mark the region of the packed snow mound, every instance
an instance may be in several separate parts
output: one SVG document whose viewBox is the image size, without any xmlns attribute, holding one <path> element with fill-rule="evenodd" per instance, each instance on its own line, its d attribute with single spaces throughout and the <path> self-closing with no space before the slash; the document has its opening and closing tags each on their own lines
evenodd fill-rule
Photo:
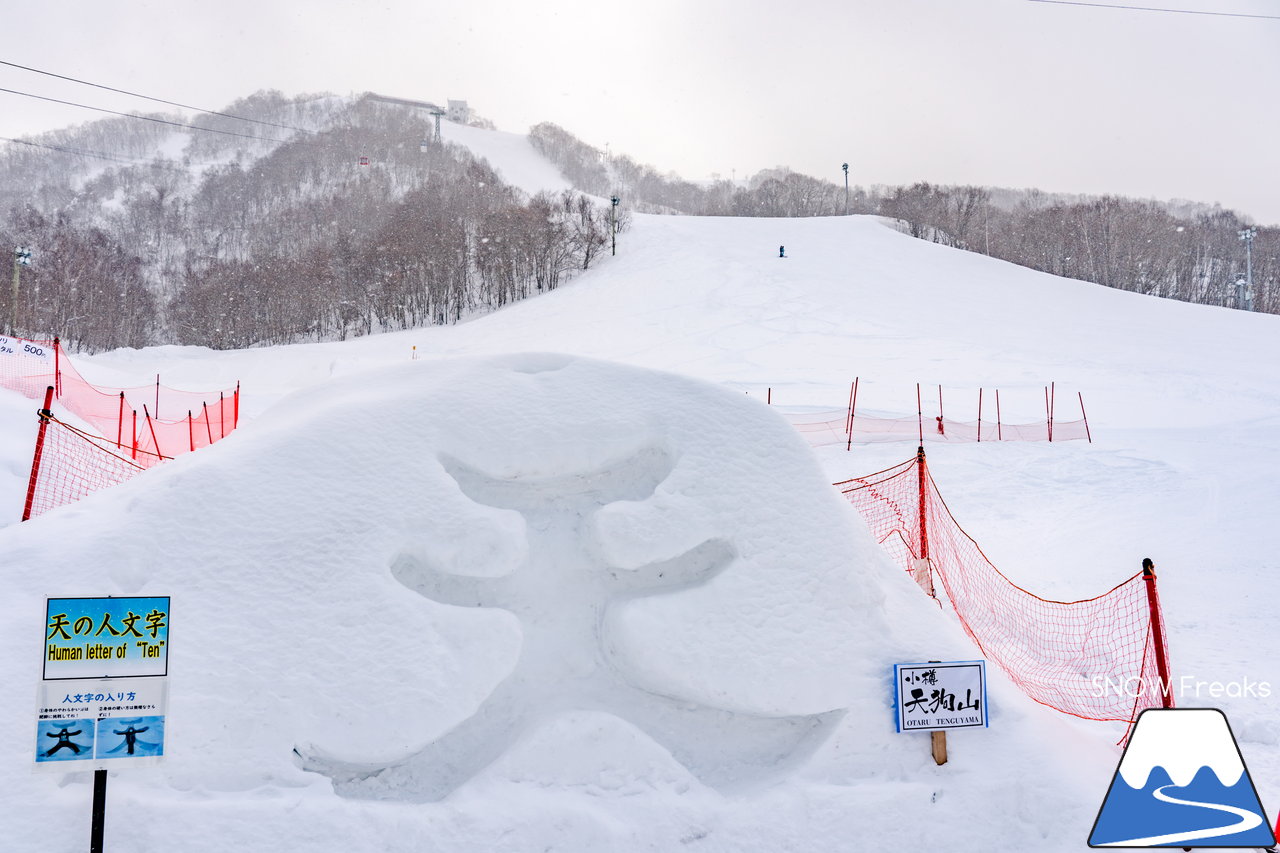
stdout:
<svg viewBox="0 0 1280 853">
<path fill-rule="evenodd" d="M 354 795 L 436 798 L 446 795 L 546 717 L 593 710 L 624 718 L 708 784 L 728 784 L 812 750 L 864 686 L 849 668 L 888 633 L 878 577 L 897 572 L 828 484 L 813 455 L 787 423 L 751 398 L 693 380 L 568 356 L 521 355 L 450 363 L 419 362 L 329 383 L 291 398 L 217 448 L 182 460 L 11 532 L 21 560 L 61 566 L 56 584 L 30 583 L 31 613 L 40 595 L 163 594 L 173 595 L 172 717 L 187 751 L 217 758 L 218 771 L 191 775 L 180 757 L 170 764 L 175 784 L 240 790 L 270 781 L 301 784 L 298 763 L 331 776 Z M 49 529 L 99 527 L 101 536 L 61 537 Z M 357 781 L 393 765 L 374 788 Z"/>
</svg>

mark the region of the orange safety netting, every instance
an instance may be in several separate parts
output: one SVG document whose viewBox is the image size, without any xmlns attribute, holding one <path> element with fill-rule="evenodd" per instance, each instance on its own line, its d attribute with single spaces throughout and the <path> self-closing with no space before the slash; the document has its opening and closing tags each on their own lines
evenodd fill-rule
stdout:
<svg viewBox="0 0 1280 853">
<path fill-rule="evenodd" d="M 131 450 L 135 443 L 141 451 L 171 457 L 211 444 L 230 433 L 238 423 L 239 388 L 206 393 L 182 391 L 158 384 L 126 388 L 108 388 L 97 386 L 85 380 L 61 349 L 57 340 L 39 341 L 0 335 L 0 385 L 38 400 L 47 386 L 53 386 L 58 403 L 113 443 Z"/>
<path fill-rule="evenodd" d="M 117 447 L 114 443 L 66 424 L 53 417 L 45 417 L 37 452 L 37 467 L 24 510 L 24 520 L 78 500 L 96 491 L 125 481 L 166 458 L 144 451 L 136 451 L 131 447 Z"/>
<path fill-rule="evenodd" d="M 1004 441 L 1046 441 L 1091 440 L 1086 422 L 1082 420 L 1013 424 L 988 421 L 960 421 L 937 417 L 921 419 L 917 416 L 897 417 L 882 417 L 859 415 L 851 419 L 848 411 L 830 410 L 821 412 L 782 413 L 784 417 L 802 434 L 812 447 L 823 446 L 900 441 L 959 442 Z"/>
<path fill-rule="evenodd" d="M 866 520 L 875 537 L 929 595 L 939 598 L 937 586 L 983 654 L 1000 666 L 1025 693 L 1038 702 L 1085 719 L 1132 722 L 1145 707 L 1161 707 L 1169 684 L 1161 679 L 1160 662 L 1168 660 L 1154 579 L 1140 572 L 1104 594 L 1087 600 L 1068 602 L 1046 600 L 1014 584 L 987 559 L 975 541 L 958 526 L 938 491 L 921 455 L 885 471 L 835 484 Z"/>
<path fill-rule="evenodd" d="M 976 415 L 973 420 L 955 420 L 945 416 L 942 404 L 942 387 L 938 388 L 936 415 L 926 412 L 921 390 L 917 384 L 917 414 L 913 416 L 877 416 L 858 412 L 858 379 L 851 386 L 848 406 L 842 409 L 783 412 L 783 416 L 802 434 L 812 447 L 900 441 L 926 442 L 1043 441 L 1092 440 L 1081 393 L 1076 394 L 1082 417 L 1077 420 L 1060 421 L 1056 417 L 1056 382 L 1044 387 L 1045 419 L 1030 423 L 1006 423 L 1001 419 L 999 389 L 994 393 L 995 420 L 990 419 L 992 409 L 990 397 L 984 414 L 982 389 L 978 389 Z M 770 387 L 767 398 L 771 405 L 773 395 Z"/>
</svg>

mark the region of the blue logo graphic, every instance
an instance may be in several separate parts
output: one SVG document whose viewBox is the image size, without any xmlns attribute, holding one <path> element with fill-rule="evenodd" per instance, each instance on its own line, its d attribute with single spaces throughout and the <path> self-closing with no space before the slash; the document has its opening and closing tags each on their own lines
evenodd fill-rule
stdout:
<svg viewBox="0 0 1280 853">
<path fill-rule="evenodd" d="M 1271 847 L 1276 841 L 1225 716 L 1217 709 L 1148 709 L 1139 716 L 1088 841 L 1090 847 L 1140 848 L 1153 847 Z"/>
</svg>

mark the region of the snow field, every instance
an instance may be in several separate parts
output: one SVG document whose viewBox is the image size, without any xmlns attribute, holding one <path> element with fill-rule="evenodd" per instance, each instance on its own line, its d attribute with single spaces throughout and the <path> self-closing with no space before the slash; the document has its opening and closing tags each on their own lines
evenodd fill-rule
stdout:
<svg viewBox="0 0 1280 853">
<path fill-rule="evenodd" d="M 926 741 L 893 735 L 885 662 L 912 657 L 925 624 L 940 656 L 968 654 L 959 631 L 892 566 L 835 493 L 790 425 L 755 400 L 687 379 L 563 356 L 534 355 L 447 364 L 409 364 L 319 386 L 292 398 L 224 443 L 4 534 L 21 611 L 36 612 L 51 578 L 33 566 L 57 565 L 55 594 L 167 592 L 175 597 L 169 751 L 156 773 L 117 773 L 124 799 L 112 813 L 141 815 L 149 830 L 112 829 L 134 849 L 171 849 L 157 823 L 180 835 L 209 811 L 218 829 L 181 849 L 290 849 L 322 824 L 330 837 L 307 842 L 320 849 L 404 849 L 470 818 L 467 803 L 495 798 L 515 806 L 476 837 L 501 824 L 527 842 L 559 828 L 569 847 L 647 845 L 676 829 L 669 820 L 647 827 L 618 798 L 723 812 L 720 820 L 689 832 L 725 849 L 771 849 L 749 846 L 742 820 L 777 833 L 773 818 L 741 811 L 747 802 L 768 803 L 809 776 L 780 806 L 791 833 L 824 832 L 793 813 L 811 785 L 865 788 L 870 778 L 900 786 L 927 761 Z M 50 819 L 61 809 L 40 796 L 51 777 L 10 774 L 5 798 Z M 994 689 L 1002 727 L 1040 712 L 1006 686 Z M 13 619 L 0 634 L 35 666 L 40 652 L 28 620 Z M 362 815 L 381 827 L 373 834 L 342 829 Z M 8 744 L 10 766 L 22 765 L 27 742 Z M 29 712 L 21 694 L 4 700 L 15 718 Z M 55 840 L 70 849 L 78 833 L 73 820 Z M 31 844 L 49 830 L 23 820 Z M 860 795 L 846 805 L 875 823 Z M 437 804 L 405 814 L 400 802 Z"/>
<path fill-rule="evenodd" d="M 915 383 L 946 386 L 948 415 L 961 418 L 979 386 L 1003 389 L 1007 422 L 1042 417 L 1043 384 L 1084 393 L 1095 443 L 930 446 L 930 468 L 955 516 L 1005 574 L 1040 595 L 1069 599 L 1096 595 L 1156 559 L 1175 672 L 1206 681 L 1269 681 L 1273 696 L 1181 696 L 1179 704 L 1224 709 L 1267 809 L 1280 805 L 1280 728 L 1271 709 L 1280 681 L 1272 624 L 1280 543 L 1274 521 L 1280 391 L 1272 378 L 1280 347 L 1276 318 L 1155 300 L 1061 279 L 909 239 L 874 219 L 760 220 L 637 216 L 614 258 L 559 290 L 464 324 L 337 343 L 224 352 L 170 346 L 77 360 L 89 380 L 131 386 L 160 373 L 165 384 L 199 390 L 245 380 L 242 432 L 222 444 L 32 523 L 0 529 L 7 593 L 0 628 L 11 689 L 0 697 L 11 735 L 0 752 L 0 833 L 18 850 L 82 850 L 88 810 L 88 777 L 29 774 L 30 683 L 38 676 L 37 622 L 46 595 L 154 592 L 175 595 L 171 752 L 164 767 L 112 776 L 108 841 L 131 850 L 637 850 L 812 851 L 938 847 L 962 850 L 1081 850 L 1117 762 L 1117 729 L 1071 721 L 1026 700 L 992 670 L 992 729 L 951 736 L 951 764 L 934 767 L 924 736 L 893 734 L 887 683 L 892 662 L 975 657 L 960 629 L 881 556 L 827 484 L 903 461 L 911 445 L 809 450 L 760 404 L 768 385 L 784 406 L 843 407 L 853 375 L 861 376 L 860 408 L 911 412 Z M 28 471 L 36 403 L 0 393 L 0 494 L 17 508 Z M 453 746 L 451 778 L 424 772 L 412 759 L 477 717 L 502 746 L 495 758 Z M 543 168 L 513 145 L 487 151 L 507 177 Z M 581 633 L 597 614 L 600 645 L 566 644 L 553 626 L 571 612 Z M 383 791 L 359 777 L 388 766 L 405 767 Z M 681 379 L 595 363 L 580 356 L 680 374 Z M 534 692 L 554 672 L 573 690 Z M 770 770 L 762 757 L 773 743 L 786 758 Z M 570 585 L 561 571 L 600 582 Z"/>
</svg>

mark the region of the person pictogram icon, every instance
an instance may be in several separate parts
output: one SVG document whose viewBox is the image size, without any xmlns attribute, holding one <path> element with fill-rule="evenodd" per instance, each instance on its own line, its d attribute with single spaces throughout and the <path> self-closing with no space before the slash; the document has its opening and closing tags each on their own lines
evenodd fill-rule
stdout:
<svg viewBox="0 0 1280 853">
<path fill-rule="evenodd" d="M 135 747 L 137 740 L 137 734 L 148 731 L 149 726 L 144 726 L 136 729 L 131 725 L 123 731 L 113 730 L 114 734 L 124 736 L 126 742 L 127 754 L 131 755 L 135 754 Z"/>
<path fill-rule="evenodd" d="M 57 732 L 47 732 L 46 736 L 57 739 L 57 743 L 44 753 L 46 757 L 50 757 L 59 750 L 65 748 L 71 749 L 73 753 L 78 755 L 81 751 L 81 747 L 75 743 L 71 741 L 71 737 L 81 734 L 83 730 L 68 731 L 68 728 L 64 726 Z"/>
</svg>

